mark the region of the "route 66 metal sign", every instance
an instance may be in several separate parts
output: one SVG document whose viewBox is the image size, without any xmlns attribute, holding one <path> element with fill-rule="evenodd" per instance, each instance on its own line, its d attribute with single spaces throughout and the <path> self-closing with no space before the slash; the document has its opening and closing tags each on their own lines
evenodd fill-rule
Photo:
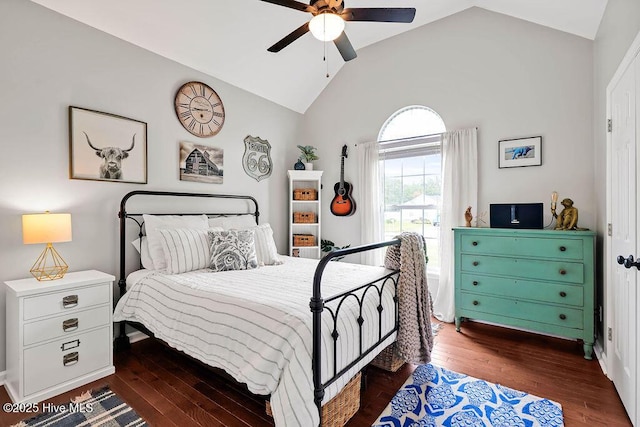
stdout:
<svg viewBox="0 0 640 427">
<path fill-rule="evenodd" d="M 271 146 L 267 140 L 263 140 L 258 137 L 247 136 L 244 140 L 245 150 L 242 160 L 244 171 L 251 177 L 259 181 L 267 178 L 271 175 L 272 169 L 272 162 L 270 154 Z"/>
</svg>

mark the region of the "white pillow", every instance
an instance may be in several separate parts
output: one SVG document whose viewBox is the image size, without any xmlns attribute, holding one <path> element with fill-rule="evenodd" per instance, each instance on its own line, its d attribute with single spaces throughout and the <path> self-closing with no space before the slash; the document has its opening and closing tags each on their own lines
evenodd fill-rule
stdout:
<svg viewBox="0 0 640 427">
<path fill-rule="evenodd" d="M 209 217 L 208 222 L 210 227 L 221 227 L 225 230 L 237 229 L 240 230 L 245 230 L 251 227 L 255 227 L 256 225 L 255 217 L 252 215 L 243 215 L 239 216 L 218 217 L 210 218 Z"/>
<path fill-rule="evenodd" d="M 145 269 L 154 270 L 155 268 L 149 252 L 148 241 L 147 237 L 143 236 L 142 238 L 139 238 L 131 242 L 140 255 L 140 258 L 142 265 Z"/>
<path fill-rule="evenodd" d="M 273 231 L 268 223 L 248 228 L 250 230 L 254 230 L 255 234 L 255 243 L 256 253 L 259 265 L 276 265 L 283 264 L 283 261 L 279 258 L 273 235 Z"/>
<path fill-rule="evenodd" d="M 167 267 L 160 236 L 158 229 L 190 228 L 194 229 L 207 230 L 208 224 L 206 215 L 184 216 L 174 215 L 150 215 L 144 214 L 143 217 L 148 243 L 150 257 L 156 270 L 163 270 Z"/>
<path fill-rule="evenodd" d="M 166 265 L 166 272 L 170 274 L 177 274 L 205 268 L 209 265 L 210 257 L 208 230 L 185 228 L 163 229 L 161 227 L 158 231 L 164 254 Z"/>
</svg>

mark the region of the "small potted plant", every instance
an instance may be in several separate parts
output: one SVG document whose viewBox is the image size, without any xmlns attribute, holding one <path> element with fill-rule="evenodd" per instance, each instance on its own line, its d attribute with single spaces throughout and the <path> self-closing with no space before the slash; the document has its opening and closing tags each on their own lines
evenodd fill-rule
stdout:
<svg viewBox="0 0 640 427">
<path fill-rule="evenodd" d="M 305 170 L 313 170 L 313 165 L 312 161 L 319 159 L 315 152 L 316 148 L 312 146 L 306 145 L 308 146 L 296 145 L 301 150 L 301 154 L 299 158 L 305 165 Z"/>
</svg>

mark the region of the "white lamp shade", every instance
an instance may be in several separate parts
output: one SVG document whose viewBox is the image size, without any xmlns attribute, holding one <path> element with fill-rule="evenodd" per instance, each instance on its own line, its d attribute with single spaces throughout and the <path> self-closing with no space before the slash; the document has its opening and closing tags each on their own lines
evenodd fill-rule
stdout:
<svg viewBox="0 0 640 427">
<path fill-rule="evenodd" d="M 312 18 L 309 24 L 309 28 L 314 37 L 322 41 L 328 41 L 335 40 L 343 31 L 345 27 L 345 22 L 339 15 L 332 13 L 321 13 Z"/>
<path fill-rule="evenodd" d="M 26 214 L 22 216 L 23 240 L 23 244 L 33 244 L 63 242 L 67 242 L 72 240 L 71 214 L 65 213 L 57 214 L 45 213 L 40 214 Z"/>
</svg>

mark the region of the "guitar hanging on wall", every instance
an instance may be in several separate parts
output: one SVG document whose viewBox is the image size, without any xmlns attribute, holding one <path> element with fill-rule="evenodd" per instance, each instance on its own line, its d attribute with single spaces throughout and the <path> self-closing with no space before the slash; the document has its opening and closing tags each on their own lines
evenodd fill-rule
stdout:
<svg viewBox="0 0 640 427">
<path fill-rule="evenodd" d="M 334 189 L 335 195 L 331 203 L 331 208 L 330 206 L 331 213 L 337 216 L 351 216 L 355 211 L 356 207 L 351 195 L 352 189 L 352 185 L 344 180 L 344 160 L 347 156 L 347 146 L 346 144 L 342 147 L 340 181 L 334 185 Z"/>
</svg>

